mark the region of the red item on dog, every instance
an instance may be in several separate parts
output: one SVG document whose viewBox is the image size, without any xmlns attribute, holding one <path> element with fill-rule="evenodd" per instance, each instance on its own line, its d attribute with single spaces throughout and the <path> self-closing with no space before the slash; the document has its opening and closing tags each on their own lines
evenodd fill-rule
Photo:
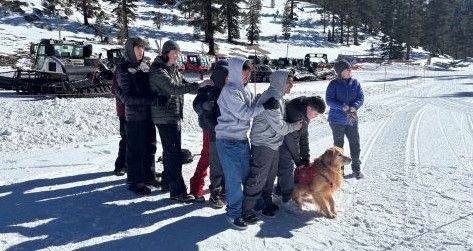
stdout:
<svg viewBox="0 0 473 251">
<path fill-rule="evenodd" d="M 311 183 L 314 178 L 317 174 L 317 172 L 315 168 L 313 166 L 309 165 L 304 165 L 296 168 L 294 173 L 295 181 L 298 184 L 302 184 L 306 185 Z"/>
</svg>

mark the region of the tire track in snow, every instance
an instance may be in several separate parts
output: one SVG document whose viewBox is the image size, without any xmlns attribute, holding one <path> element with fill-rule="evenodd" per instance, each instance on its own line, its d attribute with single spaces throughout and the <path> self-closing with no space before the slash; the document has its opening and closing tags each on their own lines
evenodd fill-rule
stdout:
<svg viewBox="0 0 473 251">
<path fill-rule="evenodd" d="M 374 146 L 379 137 L 388 124 L 394 117 L 396 114 L 405 110 L 410 106 L 419 102 L 417 101 L 412 101 L 399 108 L 395 111 L 381 123 L 377 127 L 374 134 L 370 138 L 368 141 L 368 147 L 362 149 L 361 156 L 361 170 L 363 170 L 372 152 Z M 359 181 L 355 180 L 351 182 L 345 182 L 345 184 L 351 184 L 351 186 L 346 190 L 348 198 L 345 198 L 344 202 L 346 202 L 343 206 L 343 204 L 338 208 L 344 208 L 344 211 L 348 211 L 354 204 L 354 198 L 356 198 L 355 194 L 358 189 Z"/>
<path fill-rule="evenodd" d="M 437 120 L 437 124 L 438 124 L 441 130 L 442 135 L 445 140 L 446 141 L 449 148 L 452 152 L 458 161 L 458 165 L 459 164 L 465 168 L 466 168 L 466 166 L 463 162 L 458 153 L 454 148 L 451 141 L 450 142 L 448 135 L 447 137 L 446 131 L 444 125 L 439 121 L 441 120 Z M 438 108 L 436 111 L 436 113 L 438 118 L 440 117 L 439 110 Z"/>
</svg>

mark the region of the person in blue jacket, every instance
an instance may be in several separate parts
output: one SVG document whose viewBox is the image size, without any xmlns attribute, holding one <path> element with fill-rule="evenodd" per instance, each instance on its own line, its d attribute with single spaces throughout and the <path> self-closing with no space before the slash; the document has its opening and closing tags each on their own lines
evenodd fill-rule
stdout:
<svg viewBox="0 0 473 251">
<path fill-rule="evenodd" d="M 356 79 L 352 77 L 351 67 L 350 63 L 345 60 L 341 60 L 335 63 L 335 70 L 338 77 L 330 82 L 326 91 L 326 102 L 330 108 L 329 112 L 328 119 L 332 132 L 334 141 L 334 145 L 343 148 L 345 135 L 348 138 L 350 150 L 350 154 L 352 159 L 352 168 L 353 176 L 359 179 L 363 178 L 364 176 L 361 171 L 360 150 L 360 140 L 359 136 L 357 111 L 360 109 L 364 102 L 364 96 L 362 88 L 360 84 Z"/>
</svg>

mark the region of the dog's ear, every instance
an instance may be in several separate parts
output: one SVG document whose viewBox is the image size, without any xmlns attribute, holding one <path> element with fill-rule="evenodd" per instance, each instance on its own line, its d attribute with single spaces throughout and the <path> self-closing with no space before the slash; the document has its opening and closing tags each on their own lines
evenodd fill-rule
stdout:
<svg viewBox="0 0 473 251">
<path fill-rule="evenodd" d="M 326 166 L 332 166 L 334 160 L 335 160 L 337 152 L 333 149 L 335 148 L 330 148 L 326 150 L 322 156 L 323 161 Z"/>
</svg>

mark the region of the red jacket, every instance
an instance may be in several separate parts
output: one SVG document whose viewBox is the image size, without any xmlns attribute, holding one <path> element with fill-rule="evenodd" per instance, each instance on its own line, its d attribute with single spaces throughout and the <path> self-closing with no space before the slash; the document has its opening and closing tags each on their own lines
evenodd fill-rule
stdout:
<svg viewBox="0 0 473 251">
<path fill-rule="evenodd" d="M 116 69 L 113 74 L 111 90 L 112 94 L 115 96 L 116 104 L 116 108 L 117 116 L 120 117 L 125 117 L 125 106 L 123 102 L 116 96 L 116 90 L 118 86 L 118 82 L 116 78 Z"/>
</svg>

